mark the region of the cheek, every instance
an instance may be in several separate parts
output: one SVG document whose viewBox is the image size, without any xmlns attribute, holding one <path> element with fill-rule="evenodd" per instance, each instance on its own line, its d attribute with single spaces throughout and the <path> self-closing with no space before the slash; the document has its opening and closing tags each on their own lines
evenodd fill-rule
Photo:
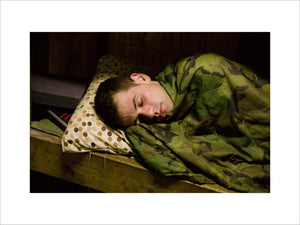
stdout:
<svg viewBox="0 0 300 225">
<path fill-rule="evenodd" d="M 156 105 L 157 103 L 158 101 L 159 103 L 159 95 L 157 93 L 153 92 L 147 92 L 149 93 L 145 93 L 143 97 L 144 99 L 144 103 L 150 105 Z"/>
<path fill-rule="evenodd" d="M 153 87 L 149 88 L 142 90 L 142 93 L 143 99 L 146 104 L 155 105 L 160 104 L 162 102 L 163 96 L 162 90 L 156 87 Z"/>
</svg>

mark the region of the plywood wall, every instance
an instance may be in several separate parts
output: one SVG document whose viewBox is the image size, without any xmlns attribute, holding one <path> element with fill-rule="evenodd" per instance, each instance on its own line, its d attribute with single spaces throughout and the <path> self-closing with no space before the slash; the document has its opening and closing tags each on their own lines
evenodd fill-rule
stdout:
<svg viewBox="0 0 300 225">
<path fill-rule="evenodd" d="M 146 66 L 152 67 L 157 72 L 159 72 L 169 63 L 180 58 L 203 52 L 213 52 L 221 54 L 234 59 L 236 55 L 238 47 L 239 33 L 179 33 L 149 32 L 147 33 L 141 32 L 139 33 L 110 33 L 108 36 L 108 53 L 114 55 L 129 59 Z"/>
<path fill-rule="evenodd" d="M 210 32 L 122 32 L 104 33 L 106 32 L 88 33 L 67 33 L 31 33 L 30 40 L 30 61 L 32 73 L 89 79 L 93 77 L 98 59 L 102 55 L 109 54 L 131 60 L 140 65 L 147 66 L 156 74 L 160 72 L 167 64 L 181 58 L 199 53 L 208 52 L 218 53 L 227 57 L 258 68 L 258 70 L 269 76 L 270 50 L 270 33 L 264 33 Z"/>
</svg>

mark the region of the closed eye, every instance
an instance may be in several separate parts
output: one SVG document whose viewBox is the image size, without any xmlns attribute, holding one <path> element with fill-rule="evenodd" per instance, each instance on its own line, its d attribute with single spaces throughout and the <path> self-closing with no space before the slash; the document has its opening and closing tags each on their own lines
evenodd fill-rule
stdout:
<svg viewBox="0 0 300 225">
<path fill-rule="evenodd" d="M 139 106 L 142 107 L 144 103 L 143 100 L 143 98 L 141 98 L 140 101 Z"/>
<path fill-rule="evenodd" d="M 140 106 L 143 106 L 144 105 L 144 101 L 142 97 L 141 100 Z"/>
</svg>

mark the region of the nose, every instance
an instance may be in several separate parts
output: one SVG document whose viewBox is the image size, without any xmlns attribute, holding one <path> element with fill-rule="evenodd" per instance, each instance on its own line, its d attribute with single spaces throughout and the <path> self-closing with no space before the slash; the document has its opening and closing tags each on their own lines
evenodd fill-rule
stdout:
<svg viewBox="0 0 300 225">
<path fill-rule="evenodd" d="M 144 106 L 140 108 L 140 115 L 143 115 L 141 116 L 152 118 L 154 114 L 154 112 L 153 107 L 152 107 L 149 105 L 144 105 Z"/>
<path fill-rule="evenodd" d="M 147 121 L 151 120 L 156 115 L 154 109 L 151 105 L 145 105 L 141 107 L 140 106 L 139 112 L 139 116 L 142 121 L 144 120 Z"/>
</svg>

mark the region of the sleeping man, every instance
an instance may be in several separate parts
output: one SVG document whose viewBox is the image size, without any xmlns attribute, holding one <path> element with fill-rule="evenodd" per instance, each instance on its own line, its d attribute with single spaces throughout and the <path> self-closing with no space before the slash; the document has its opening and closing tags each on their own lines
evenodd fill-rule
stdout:
<svg viewBox="0 0 300 225">
<path fill-rule="evenodd" d="M 245 192 L 270 192 L 270 84 L 261 80 L 247 67 L 216 54 L 202 54 L 183 59 L 169 65 L 157 76 L 155 81 L 145 74 L 134 73 L 127 77 L 108 79 L 100 85 L 95 100 L 95 108 L 98 115 L 111 127 L 124 129 L 136 152 L 148 168 L 170 176 L 178 176 L 199 184 L 209 184 L 216 183 L 234 191 Z"/>
<path fill-rule="evenodd" d="M 125 127 L 143 122 L 161 122 L 171 115 L 174 107 L 174 104 L 166 90 L 162 87 L 158 81 L 152 81 L 150 77 L 147 75 L 139 73 L 134 73 L 127 77 L 122 77 L 112 78 L 101 84 L 101 88 L 98 89 L 97 97 L 95 101 L 97 105 L 96 111 L 111 127 L 116 128 Z M 104 106 L 105 111 L 101 110 Z"/>
</svg>

